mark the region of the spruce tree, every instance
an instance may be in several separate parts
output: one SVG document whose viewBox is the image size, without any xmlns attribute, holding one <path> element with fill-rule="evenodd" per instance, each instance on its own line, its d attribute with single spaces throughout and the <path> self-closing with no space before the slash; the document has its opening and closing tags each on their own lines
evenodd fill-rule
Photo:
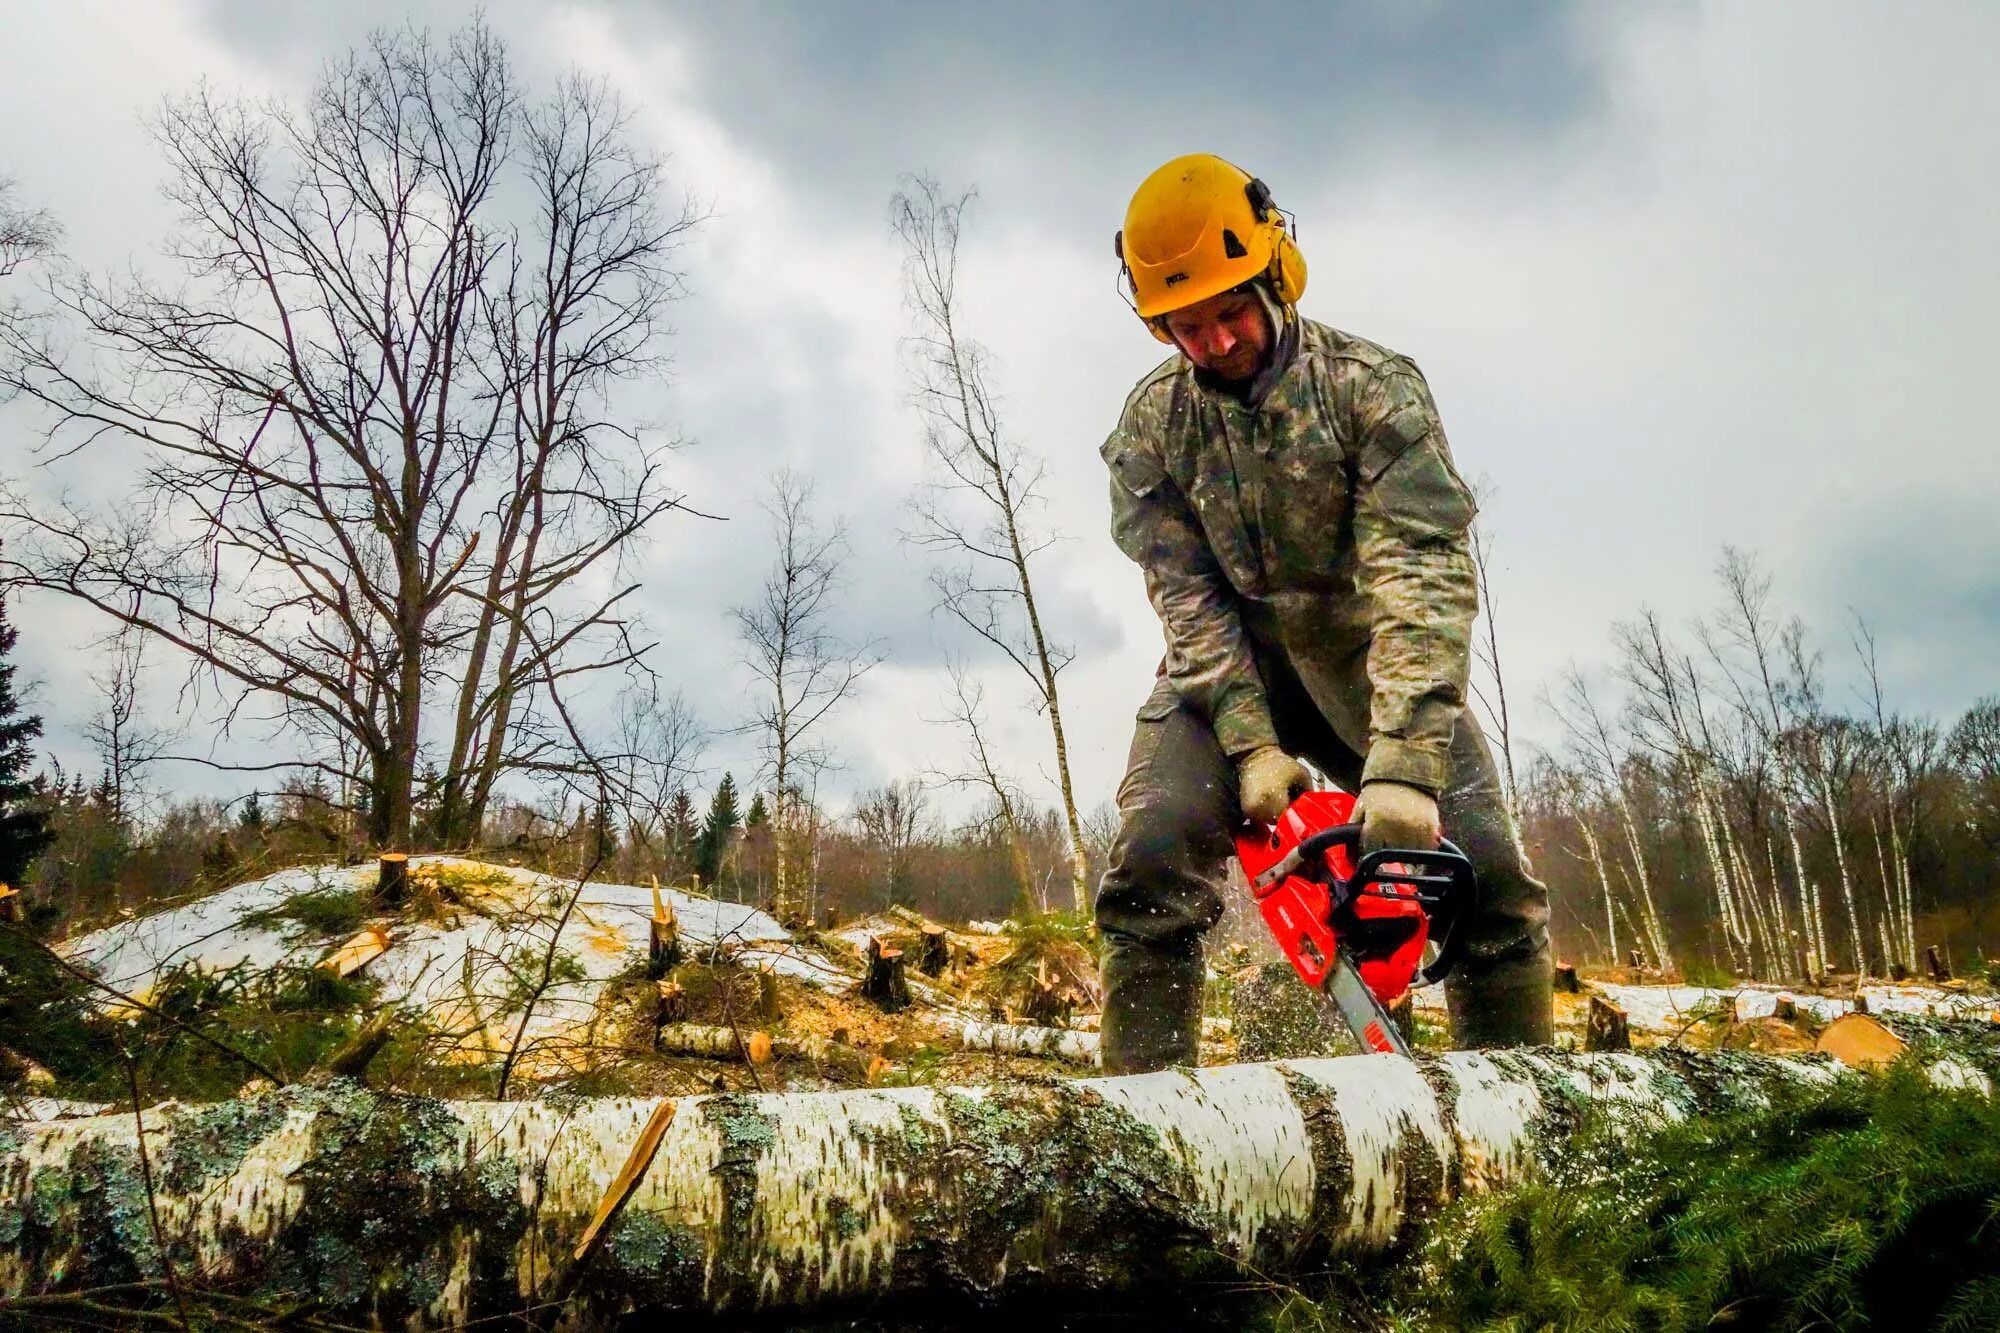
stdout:
<svg viewBox="0 0 2000 1333">
<path fill-rule="evenodd" d="M 713 885 L 719 875 L 733 835 L 740 822 L 737 806 L 737 795 L 732 774 L 725 773 L 716 790 L 697 847 L 696 868 L 705 884 Z"/>
<path fill-rule="evenodd" d="M 5 600 L 0 598 L 0 883 L 20 887 L 30 864 L 54 839 L 42 785 L 29 777 L 28 770 L 33 758 L 32 743 L 42 735 L 42 719 L 37 715 L 23 713 L 14 687 L 15 667 L 10 658 L 18 636 L 8 618 Z"/>
<path fill-rule="evenodd" d="M 677 787 L 670 798 L 665 823 L 666 852 L 670 875 L 677 877 L 694 859 L 701 832 L 701 825 L 696 815 L 691 797 L 684 787 Z"/>
<path fill-rule="evenodd" d="M 761 828 L 768 823 L 768 809 L 763 793 L 757 792 L 754 796 L 744 820 L 746 830 Z"/>
</svg>

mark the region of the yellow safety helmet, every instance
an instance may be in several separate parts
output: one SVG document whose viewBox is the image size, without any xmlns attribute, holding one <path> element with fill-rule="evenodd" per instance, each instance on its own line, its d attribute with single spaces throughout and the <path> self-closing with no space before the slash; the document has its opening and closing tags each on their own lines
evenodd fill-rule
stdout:
<svg viewBox="0 0 2000 1333">
<path fill-rule="evenodd" d="M 1263 182 L 1216 155 L 1192 154 L 1171 160 L 1148 176 L 1136 190 L 1114 243 L 1132 307 L 1161 341 L 1173 342 L 1160 317 L 1261 277 L 1268 278 L 1274 297 L 1287 308 L 1295 305 L 1306 285 L 1306 263 L 1285 218 Z"/>
</svg>

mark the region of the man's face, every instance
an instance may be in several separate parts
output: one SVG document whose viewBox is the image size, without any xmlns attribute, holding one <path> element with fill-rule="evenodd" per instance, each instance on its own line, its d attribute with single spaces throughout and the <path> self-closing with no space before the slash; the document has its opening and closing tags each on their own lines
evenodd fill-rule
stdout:
<svg viewBox="0 0 2000 1333">
<path fill-rule="evenodd" d="M 1262 301 L 1251 292 L 1228 291 L 1163 316 L 1166 328 L 1187 358 L 1201 369 L 1226 381 L 1252 380 L 1265 365 L 1274 335 Z"/>
</svg>

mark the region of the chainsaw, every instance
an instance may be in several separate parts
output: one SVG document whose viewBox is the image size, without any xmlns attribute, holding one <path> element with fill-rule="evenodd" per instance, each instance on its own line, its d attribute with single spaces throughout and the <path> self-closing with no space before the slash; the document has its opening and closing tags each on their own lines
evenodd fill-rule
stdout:
<svg viewBox="0 0 2000 1333">
<path fill-rule="evenodd" d="M 1411 1047 L 1388 1013 L 1413 985 L 1431 985 L 1449 973 L 1463 948 L 1458 922 L 1476 894 L 1476 879 L 1470 861 L 1448 840 L 1435 850 L 1383 849 L 1360 855 L 1361 824 L 1351 821 L 1355 797 L 1340 791 L 1309 791 L 1296 798 L 1272 827 L 1246 821 L 1236 836 L 1237 855 L 1268 928 L 1302 981 L 1330 1002 L 1366 1050 L 1410 1056 Z M 1428 965 L 1422 960 L 1427 946 L 1434 941 L 1438 950 Z"/>
</svg>

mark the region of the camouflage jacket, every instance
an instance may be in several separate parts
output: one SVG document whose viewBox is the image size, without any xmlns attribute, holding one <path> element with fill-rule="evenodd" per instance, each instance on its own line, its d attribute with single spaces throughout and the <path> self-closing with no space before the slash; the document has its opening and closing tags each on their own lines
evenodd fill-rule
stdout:
<svg viewBox="0 0 2000 1333">
<path fill-rule="evenodd" d="M 1187 359 L 1176 355 L 1138 383 L 1102 453 L 1110 471 L 1113 540 L 1141 569 L 1167 639 L 1164 679 L 1141 716 L 1162 716 L 1183 700 L 1207 713 L 1224 750 L 1233 756 L 1276 741 L 1259 660 L 1290 668 L 1342 741 L 1365 758 L 1364 780 L 1391 779 L 1438 792 L 1447 784 L 1449 742 L 1465 698 L 1477 590 L 1467 535 L 1476 507 L 1455 469 L 1427 384 L 1409 359 L 1321 324 L 1303 320 L 1289 362 L 1259 383 L 1250 403 L 1201 385 Z"/>
</svg>

